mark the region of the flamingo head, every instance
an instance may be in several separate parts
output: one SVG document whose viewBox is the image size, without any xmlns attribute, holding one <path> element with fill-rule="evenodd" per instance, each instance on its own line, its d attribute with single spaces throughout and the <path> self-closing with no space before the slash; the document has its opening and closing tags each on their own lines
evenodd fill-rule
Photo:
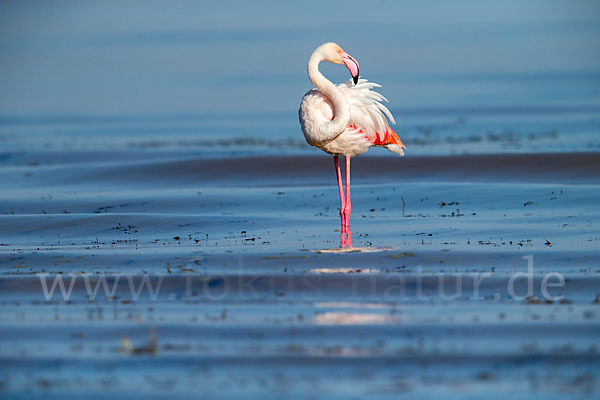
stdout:
<svg viewBox="0 0 600 400">
<path fill-rule="evenodd" d="M 351 74 L 354 84 L 357 84 L 359 77 L 359 66 L 358 61 L 344 51 L 338 44 L 331 42 L 322 45 L 320 50 L 324 60 L 336 64 L 344 64 Z"/>
</svg>

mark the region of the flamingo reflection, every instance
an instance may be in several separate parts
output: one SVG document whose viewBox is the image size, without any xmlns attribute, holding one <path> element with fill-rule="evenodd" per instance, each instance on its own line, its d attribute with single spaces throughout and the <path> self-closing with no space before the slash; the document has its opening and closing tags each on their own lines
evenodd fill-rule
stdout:
<svg viewBox="0 0 600 400">
<path fill-rule="evenodd" d="M 342 233 L 340 235 L 340 248 L 352 248 L 352 232 L 346 228 L 347 229 L 342 229 Z"/>
</svg>

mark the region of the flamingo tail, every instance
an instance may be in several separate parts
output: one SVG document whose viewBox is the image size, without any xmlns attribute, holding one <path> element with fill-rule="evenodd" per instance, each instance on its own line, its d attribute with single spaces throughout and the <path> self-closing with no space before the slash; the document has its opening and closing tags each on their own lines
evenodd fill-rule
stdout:
<svg viewBox="0 0 600 400">
<path fill-rule="evenodd" d="M 382 140 L 379 134 L 377 134 L 377 138 L 373 144 L 373 145 L 378 146 L 382 146 L 386 147 L 390 151 L 396 153 L 404 157 L 404 149 L 406 149 L 405 145 L 403 144 L 401 140 L 392 128 L 388 127 Z"/>
</svg>

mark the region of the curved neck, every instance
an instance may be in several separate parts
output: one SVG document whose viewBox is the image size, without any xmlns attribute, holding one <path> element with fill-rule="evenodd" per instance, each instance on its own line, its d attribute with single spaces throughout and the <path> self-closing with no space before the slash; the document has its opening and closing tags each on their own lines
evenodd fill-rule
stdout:
<svg viewBox="0 0 600 400">
<path fill-rule="evenodd" d="M 333 103 L 334 111 L 334 118 L 329 122 L 320 127 L 320 136 L 322 141 L 331 141 L 344 132 L 350 121 L 350 107 L 345 97 L 340 90 L 321 73 L 318 68 L 319 63 L 323 61 L 323 57 L 318 48 L 311 56 L 308 63 L 308 75 L 313 85 Z"/>
</svg>

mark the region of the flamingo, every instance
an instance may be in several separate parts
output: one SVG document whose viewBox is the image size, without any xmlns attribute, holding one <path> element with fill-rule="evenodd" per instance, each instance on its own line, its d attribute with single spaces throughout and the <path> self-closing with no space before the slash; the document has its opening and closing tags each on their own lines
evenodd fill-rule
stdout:
<svg viewBox="0 0 600 400">
<path fill-rule="evenodd" d="M 302 100 L 299 111 L 299 118 L 302 130 L 307 143 L 320 149 L 333 156 L 340 198 L 340 209 L 342 244 L 351 247 L 348 235 L 346 244 L 344 240 L 344 234 L 350 235 L 349 224 L 351 211 L 350 188 L 350 161 L 351 157 L 367 152 L 371 146 L 381 146 L 403 157 L 405 146 L 390 126 L 389 122 L 395 124 L 394 118 L 382 101 L 389 102 L 386 98 L 372 89 L 382 86 L 359 77 L 359 64 L 336 43 L 328 42 L 317 47 L 310 57 L 308 63 L 308 75 L 315 88 L 306 93 Z M 350 72 L 352 80 L 336 85 L 330 82 L 317 68 L 322 60 L 336 64 L 344 64 Z M 339 161 L 339 156 L 346 156 L 346 181 L 345 196 Z"/>
</svg>

